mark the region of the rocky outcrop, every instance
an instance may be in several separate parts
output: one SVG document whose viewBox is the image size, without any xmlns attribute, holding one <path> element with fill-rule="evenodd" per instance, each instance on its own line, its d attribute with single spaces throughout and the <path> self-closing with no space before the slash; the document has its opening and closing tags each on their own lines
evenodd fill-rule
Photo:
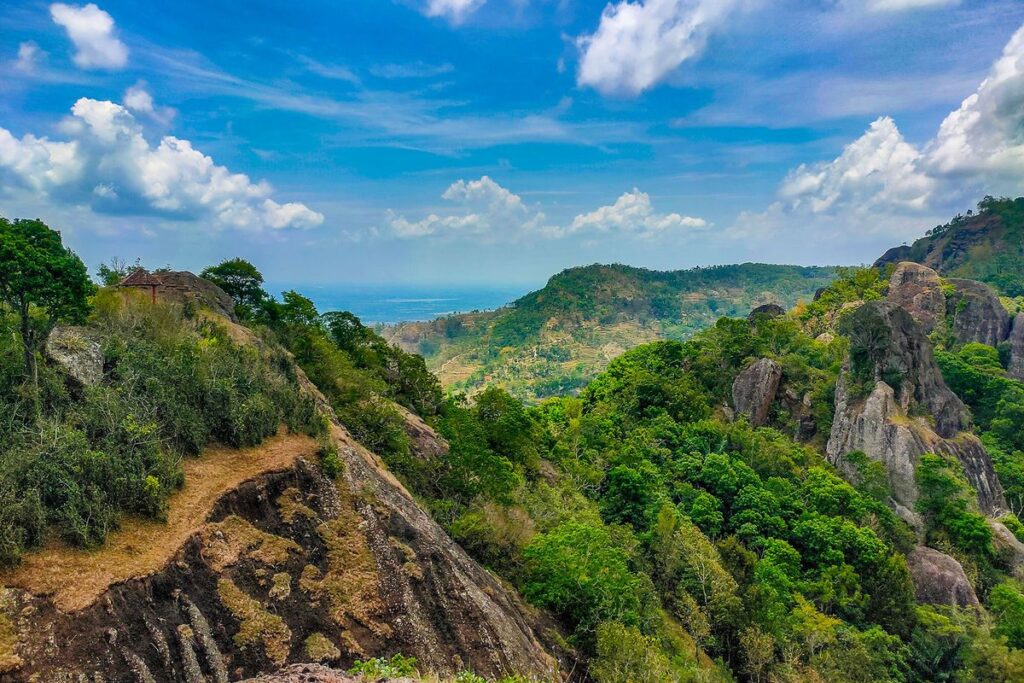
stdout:
<svg viewBox="0 0 1024 683">
<path fill-rule="evenodd" d="M 974 590 L 961 565 L 956 559 L 931 548 L 918 545 L 907 557 L 908 566 L 915 588 L 917 600 L 922 603 L 940 605 L 953 605 L 961 607 L 979 607 L 979 602 Z"/>
<path fill-rule="evenodd" d="M 1024 381 L 1024 313 L 1018 313 L 1013 320 L 1012 327 L 1009 339 L 1010 349 L 1010 358 L 1007 372 L 1008 376 L 1014 379 Z"/>
<path fill-rule="evenodd" d="M 10 670 L 0 673 L 3 683 L 30 681 L 122 681 L 135 683 L 224 682 L 252 677 L 291 663 L 317 661 L 346 669 L 357 659 L 401 653 L 416 658 L 420 669 L 446 676 L 468 669 L 493 678 L 511 672 L 546 680 L 574 669 L 575 655 L 563 649 L 557 626 L 526 606 L 514 592 L 470 558 L 416 502 L 374 454 L 358 444 L 340 424 L 324 398 L 298 368 L 299 383 L 330 421 L 328 437 L 342 462 L 342 473 L 333 481 L 316 465 L 299 458 L 294 466 L 262 474 L 222 494 L 199 527 L 158 571 L 114 584 L 75 611 L 63 611 L 50 595 L 0 587 L 0 626 L 9 623 L 16 638 Z M 419 436 L 425 443 L 433 434 L 424 424 Z M 432 453 L 441 453 L 446 446 L 434 444 Z"/>
<path fill-rule="evenodd" d="M 53 363 L 70 379 L 80 387 L 91 386 L 100 382 L 103 376 L 103 356 L 100 344 L 96 337 L 87 328 L 71 326 L 60 326 L 53 329 L 48 337 L 44 346 L 44 355 Z"/>
<path fill-rule="evenodd" d="M 979 507 L 988 514 L 996 514 L 1005 509 L 1002 489 L 989 456 L 981 442 L 967 431 L 971 426 L 969 412 L 944 382 L 934 359 L 931 345 L 908 313 L 891 302 L 868 302 L 843 321 L 844 332 L 851 338 L 851 358 L 837 382 L 834 420 L 826 450 L 829 461 L 849 474 L 845 455 L 856 450 L 885 465 L 891 489 L 894 508 L 912 511 L 918 496 L 914 472 L 920 457 L 926 453 L 938 453 L 956 458 L 963 466 L 966 477 L 977 492 Z M 864 399 L 856 394 L 866 386 L 872 387 Z M 886 380 L 899 383 L 894 388 Z"/>
<path fill-rule="evenodd" d="M 992 531 L 992 537 L 993 547 L 1006 565 L 1016 570 L 1024 570 L 1024 544 L 1001 522 L 994 520 L 989 520 L 989 525 Z"/>
<path fill-rule="evenodd" d="M 975 342 L 995 347 L 1001 342 L 1007 339 L 1010 329 L 1010 317 L 1001 303 L 997 294 L 991 287 L 977 281 L 960 279 L 951 279 L 946 281 L 956 289 L 947 299 L 946 313 L 954 339 L 961 344 Z"/>
<path fill-rule="evenodd" d="M 895 303 L 884 301 L 871 301 L 843 317 L 840 331 L 851 339 L 850 357 L 853 374 L 861 381 L 885 381 L 894 388 L 896 400 L 904 411 L 913 403 L 918 404 L 934 418 L 936 432 L 942 437 L 949 438 L 969 429 L 971 422 L 969 411 L 945 383 L 934 359 L 933 348 L 922 330 L 908 313 Z"/>
<path fill-rule="evenodd" d="M 783 307 L 773 303 L 768 303 L 755 308 L 748 314 L 748 320 L 753 322 L 760 318 L 766 318 L 770 319 L 785 315 L 786 311 Z"/>
<path fill-rule="evenodd" d="M 118 287 L 124 290 L 133 290 L 178 304 L 194 306 L 201 309 L 205 308 L 236 323 L 237 321 L 234 302 L 230 295 L 213 283 L 186 271 L 157 271 L 151 273 L 139 267 L 119 283 Z"/>
<path fill-rule="evenodd" d="M 782 367 L 772 359 L 762 358 L 744 369 L 735 379 L 732 388 L 733 403 L 737 415 L 746 416 L 753 427 L 766 425 L 770 409 L 782 376 Z"/>
<path fill-rule="evenodd" d="M 891 276 L 887 299 L 907 311 L 920 326 L 925 334 L 930 333 L 945 314 L 946 303 L 940 278 L 934 270 L 912 262 L 901 262 L 896 268 Z"/>
</svg>

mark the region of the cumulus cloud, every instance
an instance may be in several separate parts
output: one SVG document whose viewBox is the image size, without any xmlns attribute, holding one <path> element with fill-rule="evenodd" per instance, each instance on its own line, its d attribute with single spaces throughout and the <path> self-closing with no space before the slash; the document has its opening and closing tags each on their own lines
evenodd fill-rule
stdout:
<svg viewBox="0 0 1024 683">
<path fill-rule="evenodd" d="M 684 216 L 677 213 L 659 214 L 654 211 L 648 194 L 634 188 L 631 192 L 627 192 L 620 196 L 613 205 L 600 207 L 594 211 L 576 216 L 568 228 L 568 233 L 577 233 L 586 231 L 631 233 L 647 238 L 672 230 L 707 228 L 707 222 L 701 218 Z"/>
<path fill-rule="evenodd" d="M 395 214 L 388 215 L 392 234 L 401 238 L 416 238 L 434 235 L 473 236 L 493 240 L 513 240 L 528 235 L 546 238 L 557 238 L 586 233 L 605 233 L 630 234 L 647 239 L 671 230 L 702 228 L 708 226 L 705 220 L 673 213 L 661 214 L 654 211 L 648 194 L 635 189 L 622 195 L 613 205 L 601 207 L 594 211 L 578 215 L 566 226 L 550 224 L 542 211 L 528 207 L 520 197 L 500 185 L 486 175 L 477 181 L 456 181 L 441 196 L 459 208 L 443 214 L 432 213 L 422 220 L 414 222 Z"/>
<path fill-rule="evenodd" d="M 948 115 L 940 126 L 937 136 L 926 148 L 929 169 L 936 174 L 984 181 L 1006 191 L 1018 192 L 1024 179 L 1024 26 L 1012 36 L 985 79 L 974 93 L 965 99 L 959 108 Z"/>
<path fill-rule="evenodd" d="M 145 138 L 140 124 L 126 107 L 116 103 L 85 98 L 79 99 L 59 128 L 68 139 L 57 141 L 28 134 L 19 139 L 0 127 L 0 188 L 10 193 L 18 189 L 58 202 L 88 206 L 97 212 L 162 216 L 193 221 L 210 220 L 215 226 L 247 230 L 309 228 L 323 223 L 323 216 L 300 203 L 278 203 L 271 198 L 272 188 L 265 182 L 253 183 L 247 175 L 231 172 L 197 150 L 187 140 L 165 135 L 154 148 Z"/>
<path fill-rule="evenodd" d="M 831 161 L 813 165 L 803 165 L 788 174 L 780 189 L 780 196 L 795 208 L 805 208 L 814 213 L 853 208 L 868 209 L 880 206 L 919 209 L 927 205 L 935 186 L 935 181 L 919 169 L 921 153 L 906 141 L 891 118 L 881 117 L 870 125 L 869 129 L 859 138 L 845 147 L 840 156 Z"/>
<path fill-rule="evenodd" d="M 459 23 L 482 6 L 487 0 L 428 0 L 426 8 L 426 15 L 436 17 L 444 17 L 455 23 Z"/>
<path fill-rule="evenodd" d="M 177 114 L 176 110 L 170 107 L 160 107 L 156 106 L 151 94 L 147 91 L 145 82 L 139 82 L 128 89 L 123 96 L 123 103 L 126 108 L 135 113 L 144 115 L 164 125 L 169 124 Z"/>
<path fill-rule="evenodd" d="M 93 3 L 81 6 L 56 3 L 49 6 L 52 20 L 65 29 L 76 50 L 73 59 L 76 65 L 84 69 L 122 69 L 128 62 L 128 47 L 115 36 L 115 24 L 111 16 Z"/>
<path fill-rule="evenodd" d="M 741 214 L 734 232 L 740 236 L 769 235 L 785 229 L 846 230 L 887 232 L 899 238 L 918 235 L 924 222 L 952 212 L 985 194 L 1019 194 L 1024 182 L 1024 26 L 1014 34 L 978 89 L 943 120 L 935 136 L 918 147 L 905 140 L 891 117 L 879 117 L 862 136 L 845 147 L 840 155 L 832 161 L 800 166 L 789 174 L 779 187 L 779 200 L 764 212 Z"/>
<path fill-rule="evenodd" d="M 641 0 L 637 2 L 623 0 L 617 4 L 610 4 L 605 7 L 595 34 L 581 36 L 576 40 L 581 56 L 577 79 L 579 85 L 592 87 L 605 94 L 635 95 L 655 85 L 685 61 L 699 54 L 705 47 L 709 34 L 742 4 L 744 0 Z"/>
<path fill-rule="evenodd" d="M 520 197 L 500 185 L 487 176 L 482 176 L 479 180 L 469 181 L 460 180 L 454 183 L 442 194 L 442 198 L 454 204 L 455 210 L 444 215 L 432 214 L 421 220 L 413 222 L 403 216 L 389 215 L 389 224 L 394 235 L 401 238 L 413 238 L 434 235 L 462 235 L 511 239 L 521 233 L 540 229 L 545 219 L 544 214 L 527 207 Z"/>
</svg>

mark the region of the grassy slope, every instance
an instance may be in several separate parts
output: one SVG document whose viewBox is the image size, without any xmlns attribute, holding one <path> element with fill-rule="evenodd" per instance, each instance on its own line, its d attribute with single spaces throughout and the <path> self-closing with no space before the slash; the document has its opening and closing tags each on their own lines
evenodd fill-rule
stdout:
<svg viewBox="0 0 1024 683">
<path fill-rule="evenodd" d="M 404 349 L 424 355 L 430 368 L 451 388 L 474 391 L 486 384 L 500 384 L 522 399 L 536 399 L 577 389 L 605 368 L 612 358 L 639 344 L 658 339 L 682 339 L 713 324 L 721 316 L 745 316 L 754 306 L 775 302 L 787 308 L 801 299 L 809 300 L 817 289 L 831 282 L 836 272 L 831 268 L 744 264 L 678 271 L 655 271 L 619 265 L 596 265 L 566 270 L 553 277 L 544 288 L 526 295 L 508 307 L 494 312 L 451 316 L 426 323 L 409 323 L 385 329 L 384 336 Z"/>
</svg>

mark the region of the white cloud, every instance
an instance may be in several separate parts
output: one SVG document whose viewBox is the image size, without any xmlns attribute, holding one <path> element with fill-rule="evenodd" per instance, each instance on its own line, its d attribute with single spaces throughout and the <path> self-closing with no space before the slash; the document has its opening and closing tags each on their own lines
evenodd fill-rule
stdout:
<svg viewBox="0 0 1024 683">
<path fill-rule="evenodd" d="M 38 66 L 40 62 L 46 55 L 35 42 L 31 41 L 21 42 L 19 46 L 17 59 L 14 63 L 14 68 L 23 73 L 30 74 L 34 72 Z"/>
<path fill-rule="evenodd" d="M 932 8 L 955 5 L 961 0 L 867 0 L 866 7 L 869 11 L 878 12 L 896 12 L 908 10 Z"/>
<path fill-rule="evenodd" d="M 672 230 L 703 228 L 708 225 L 705 219 L 681 215 L 677 213 L 659 214 L 654 211 L 648 194 L 634 188 L 631 192 L 627 192 L 620 196 L 613 205 L 601 207 L 592 212 L 576 216 L 567 230 L 568 234 L 588 231 L 631 233 L 647 238 Z"/>
<path fill-rule="evenodd" d="M 300 203 L 279 204 L 271 198 L 272 188 L 266 182 L 254 183 L 244 174 L 233 173 L 192 147 L 189 141 L 166 135 L 155 148 L 144 138 L 141 126 L 128 109 L 116 103 L 83 98 L 78 100 L 60 127 L 68 140 L 54 141 L 29 134 L 19 139 L 0 127 L 0 188 L 10 191 L 17 189 L 72 205 L 86 205 L 99 212 L 138 215 L 159 215 L 191 221 L 211 221 L 215 226 L 247 230 L 309 228 L 323 223 L 323 216 Z"/>
<path fill-rule="evenodd" d="M 459 23 L 482 6 L 487 0 L 428 0 L 426 8 L 426 15 L 434 17 L 444 17 L 455 23 Z"/>
<path fill-rule="evenodd" d="M 934 174 L 961 179 L 967 178 L 991 187 L 989 193 L 1000 191 L 1019 193 L 1024 179 L 1024 26 L 1012 37 L 985 79 L 974 93 L 965 99 L 959 108 L 948 115 L 942 123 L 935 139 L 927 147 L 928 167 Z"/>
<path fill-rule="evenodd" d="M 176 110 L 170 107 L 157 107 L 151 95 L 146 88 L 146 84 L 140 81 L 128 89 L 123 96 L 124 106 L 132 112 L 145 115 L 164 125 L 168 125 L 177 114 Z"/>
<path fill-rule="evenodd" d="M 673 213 L 659 214 L 654 211 L 648 194 L 635 189 L 622 195 L 613 205 L 601 207 L 592 212 L 577 215 L 568 226 L 551 225 L 542 211 L 528 207 L 520 197 L 500 185 L 485 175 L 478 180 L 454 182 L 441 196 L 460 208 L 444 214 L 433 213 L 421 220 L 413 222 L 400 215 L 389 214 L 388 219 L 392 234 L 401 238 L 414 238 L 430 236 L 474 236 L 482 239 L 511 241 L 527 235 L 546 238 L 557 238 L 586 233 L 606 233 L 629 234 L 644 238 L 650 238 L 672 230 L 702 228 L 708 226 L 705 220 Z"/>
<path fill-rule="evenodd" d="M 122 69 L 127 63 L 129 48 L 115 36 L 115 25 L 111 16 L 93 3 L 82 6 L 55 3 L 50 6 L 50 11 L 53 21 L 64 28 L 76 49 L 73 59 L 76 65 L 85 69 Z"/>
<path fill-rule="evenodd" d="M 891 117 L 879 117 L 860 138 L 846 146 L 841 155 L 832 161 L 813 165 L 802 165 L 787 176 L 780 189 L 780 196 L 795 208 L 806 208 L 815 214 L 842 209 L 871 209 L 879 206 L 909 209 L 920 209 L 926 206 L 934 189 L 935 182 L 919 169 L 920 151 L 906 142 Z"/>
<path fill-rule="evenodd" d="M 655 85 L 685 61 L 699 54 L 705 47 L 709 33 L 742 4 L 743 0 L 641 0 L 637 2 L 623 1 L 605 6 L 597 31 L 592 35 L 580 36 L 576 42 L 582 54 L 577 79 L 579 85 L 592 87 L 605 94 L 635 95 Z"/>
<path fill-rule="evenodd" d="M 460 180 L 454 183 L 442 194 L 442 198 L 456 205 L 458 209 L 445 215 L 431 214 L 419 221 L 411 222 L 403 216 L 389 215 L 389 224 L 394 235 L 401 238 L 411 238 L 435 235 L 469 235 L 497 239 L 513 239 L 523 233 L 541 229 L 545 218 L 543 213 L 529 209 L 520 197 L 500 185 L 487 176 L 482 176 L 479 180 L 469 181 Z"/>
<path fill-rule="evenodd" d="M 896 240 L 915 236 L 937 216 L 947 215 L 986 194 L 1020 194 L 1024 181 L 1024 26 L 1013 36 L 981 85 L 943 120 L 935 137 L 918 147 L 905 140 L 891 117 L 879 117 L 862 136 L 845 147 L 833 161 L 801 166 L 789 173 L 779 188 L 779 200 L 762 213 L 742 213 L 732 231 L 736 237 L 771 236 L 782 232 L 853 233 L 886 233 Z"/>
</svg>

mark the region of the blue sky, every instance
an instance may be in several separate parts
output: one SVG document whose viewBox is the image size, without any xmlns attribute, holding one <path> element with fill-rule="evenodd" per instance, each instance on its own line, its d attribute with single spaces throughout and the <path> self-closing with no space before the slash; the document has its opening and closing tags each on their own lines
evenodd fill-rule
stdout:
<svg viewBox="0 0 1024 683">
<path fill-rule="evenodd" d="M 272 281 L 538 284 L 565 266 L 614 261 L 660 269 L 731 262 L 860 263 L 973 205 L 984 194 L 1022 194 L 1024 163 L 1024 3 L 1004 0 L 639 0 L 607 3 L 578 0 L 348 0 L 344 2 L 104 2 L 94 5 L 8 1 L 0 9 L 0 215 L 43 217 L 93 266 L 113 256 L 192 270 L 237 254 L 253 260 Z"/>
</svg>

